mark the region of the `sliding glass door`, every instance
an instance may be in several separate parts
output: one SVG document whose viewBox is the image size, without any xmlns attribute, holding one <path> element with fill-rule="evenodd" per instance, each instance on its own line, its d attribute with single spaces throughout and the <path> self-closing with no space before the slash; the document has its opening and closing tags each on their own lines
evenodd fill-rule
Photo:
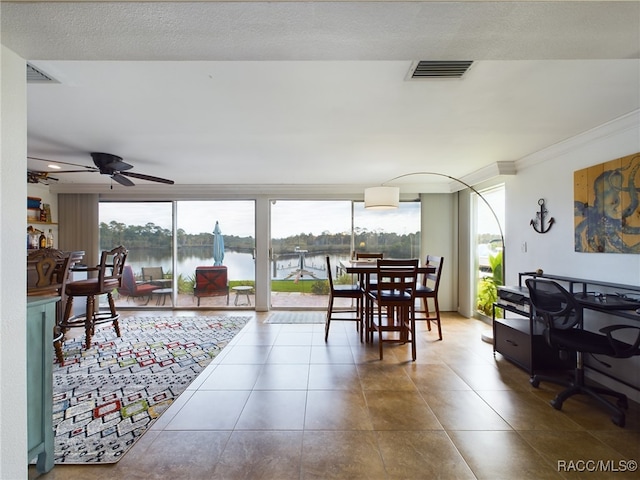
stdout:
<svg viewBox="0 0 640 480">
<path fill-rule="evenodd" d="M 365 210 L 363 202 L 339 201 L 277 201 L 271 204 L 271 308 L 326 308 L 328 287 L 326 271 L 326 256 L 329 256 L 334 278 L 338 282 L 351 280 L 341 275 L 339 261 L 352 258 L 356 252 L 381 252 L 388 258 L 414 258 L 420 255 L 420 202 L 402 202 L 399 209 L 391 211 L 379 211 Z"/>
<path fill-rule="evenodd" d="M 232 306 L 235 299 L 234 286 L 252 286 L 248 300 L 252 299 L 255 282 L 255 206 L 253 201 L 180 201 L 176 202 L 100 202 L 100 249 L 104 250 L 120 244 L 126 246 L 129 252 L 126 262 L 132 273 L 125 278 L 130 284 L 126 295 L 117 295 L 117 305 L 125 307 L 193 307 L 197 306 L 226 307 L 228 297 Z M 215 265 L 220 266 L 226 273 L 224 282 L 228 287 L 228 294 L 220 295 L 210 290 L 199 298 L 194 296 L 197 267 L 210 267 Z M 136 295 L 136 285 L 151 283 L 157 287 L 152 295 Z M 214 258 L 214 239 L 216 235 L 222 240 L 223 248 L 218 251 L 219 258 Z M 175 204 L 175 237 L 173 226 Z M 219 233 L 214 234 L 217 222 Z"/>
<path fill-rule="evenodd" d="M 243 294 L 242 299 L 244 304 L 254 305 L 255 271 L 255 202 L 242 201 L 176 201 L 177 275 L 177 306 L 188 307 L 202 306 L 216 308 L 235 305 L 237 286 L 250 286 L 249 297 Z M 228 288 L 227 294 L 223 292 L 225 282 Z"/>
<path fill-rule="evenodd" d="M 296 307 L 313 308 L 326 308 L 328 288 L 326 268 L 326 256 L 330 255 L 330 259 L 333 269 L 339 265 L 340 260 L 349 258 L 351 249 L 351 201 L 311 201 L 279 200 L 271 204 L 271 307 L 276 308 Z"/>
</svg>

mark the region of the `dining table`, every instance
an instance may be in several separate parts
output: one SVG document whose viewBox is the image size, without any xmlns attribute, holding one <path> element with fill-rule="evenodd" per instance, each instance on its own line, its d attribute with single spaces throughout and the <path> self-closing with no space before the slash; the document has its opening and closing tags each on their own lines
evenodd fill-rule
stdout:
<svg viewBox="0 0 640 480">
<path fill-rule="evenodd" d="M 341 269 L 348 274 L 355 274 L 369 276 L 376 273 L 377 269 L 377 258 L 355 259 L 341 260 L 339 263 Z M 418 274 L 435 273 L 437 269 L 433 266 L 420 265 L 417 270 Z"/>
<path fill-rule="evenodd" d="M 361 313 L 363 315 L 365 327 L 365 337 L 368 343 L 371 330 L 371 321 L 370 317 L 371 313 L 366 297 L 366 289 L 370 282 L 371 276 L 377 274 L 377 258 L 364 258 L 360 259 L 356 259 L 340 260 L 339 267 L 344 273 L 357 275 L 359 284 L 362 286 L 362 300 L 361 304 L 364 307 Z M 436 272 L 436 267 L 431 265 L 421 265 L 417 269 L 418 276 Z"/>
</svg>

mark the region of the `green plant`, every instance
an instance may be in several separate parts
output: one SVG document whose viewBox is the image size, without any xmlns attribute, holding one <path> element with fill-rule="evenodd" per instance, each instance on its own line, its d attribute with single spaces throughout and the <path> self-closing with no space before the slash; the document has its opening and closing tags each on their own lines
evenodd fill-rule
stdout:
<svg viewBox="0 0 640 480">
<path fill-rule="evenodd" d="M 194 290 L 195 280 L 195 276 L 184 276 L 183 274 L 179 274 L 178 279 L 178 294 L 193 294 Z"/>
<path fill-rule="evenodd" d="M 503 285 L 502 270 L 502 252 L 499 252 L 495 255 L 489 255 L 489 263 L 492 270 L 492 277 L 486 277 L 481 279 L 478 285 L 477 304 L 476 308 L 484 314 L 491 317 L 493 310 L 493 305 L 497 300 L 497 287 Z M 500 311 L 495 313 L 499 315 Z"/>
<path fill-rule="evenodd" d="M 334 283 L 337 285 L 349 285 L 353 284 L 353 276 L 350 274 L 342 274 L 336 279 Z"/>
<path fill-rule="evenodd" d="M 314 294 L 321 295 L 325 295 L 329 294 L 330 289 L 328 280 L 320 280 L 314 282 L 311 287 L 311 292 Z"/>
<path fill-rule="evenodd" d="M 501 251 L 494 255 L 489 255 L 489 263 L 492 270 L 493 280 L 495 285 L 499 286 L 503 285 L 503 270 L 502 266 L 503 262 L 503 252 Z"/>
<path fill-rule="evenodd" d="M 493 279 L 489 277 L 482 278 L 478 284 L 477 303 L 476 308 L 484 314 L 490 316 L 492 313 L 492 308 L 493 304 L 497 299 L 497 288 Z"/>
</svg>

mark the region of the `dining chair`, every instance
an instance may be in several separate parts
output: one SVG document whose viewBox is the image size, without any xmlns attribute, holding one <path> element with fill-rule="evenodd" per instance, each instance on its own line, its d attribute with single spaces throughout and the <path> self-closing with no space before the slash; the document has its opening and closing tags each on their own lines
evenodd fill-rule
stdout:
<svg viewBox="0 0 640 480">
<path fill-rule="evenodd" d="M 327 277 L 330 289 L 326 320 L 325 323 L 325 342 L 327 342 L 331 321 L 352 321 L 356 322 L 356 328 L 359 332 L 360 336 L 360 340 L 362 343 L 364 332 L 362 318 L 362 310 L 361 306 L 363 293 L 359 285 L 350 284 L 342 285 L 338 285 L 334 284 L 332 269 L 329 256 L 326 256 Z M 355 309 L 344 309 L 334 310 L 334 300 L 337 298 L 346 298 L 355 300 L 356 304 Z M 349 313 L 355 313 L 355 317 L 351 316 L 347 317 L 341 316 L 335 317 L 334 313 L 346 314 Z"/>
<path fill-rule="evenodd" d="M 442 340 L 442 336 L 441 319 L 438 298 L 439 287 L 443 268 L 444 258 L 441 256 L 428 255 L 425 262 L 425 266 L 430 266 L 435 268 L 435 273 L 423 273 L 421 283 L 416 286 L 415 296 L 422 308 L 416 310 L 416 321 L 425 320 L 427 324 L 428 331 L 431 331 L 431 322 L 435 322 L 438 329 L 439 340 Z M 429 307 L 429 302 L 430 298 L 433 302 L 433 310 L 431 311 Z M 424 317 L 419 315 L 424 313 Z"/>
<path fill-rule="evenodd" d="M 361 313 L 363 320 L 367 310 L 365 304 L 366 298 L 366 291 L 369 289 L 375 288 L 376 280 L 376 273 L 371 274 L 359 274 L 358 276 L 357 283 L 362 290 L 365 300 L 361 304 Z M 380 252 L 354 252 L 354 256 L 356 260 L 375 260 L 384 258 L 384 253 Z"/>
<path fill-rule="evenodd" d="M 91 346 L 91 340 L 96 324 L 111 323 L 118 337 L 120 337 L 119 319 L 112 293 L 121 286 L 123 269 L 128 253 L 127 249 L 121 245 L 111 250 L 102 251 L 99 265 L 87 269 L 87 272 L 97 272 L 97 276 L 91 278 L 70 282 L 66 286 L 65 290 L 67 297 L 64 314 L 61 326 L 63 333 L 68 329 L 81 327 L 85 329 L 85 345 L 88 350 Z M 86 308 L 84 314 L 72 316 L 74 297 L 86 297 Z M 109 311 L 102 311 L 96 307 L 96 297 L 106 294 L 109 307 Z"/>
<path fill-rule="evenodd" d="M 389 260 L 377 259 L 377 283 L 375 289 L 369 289 L 366 294 L 372 306 L 376 306 L 376 311 L 370 313 L 370 323 L 369 328 L 372 340 L 374 332 L 378 331 L 379 352 L 381 361 L 383 357 L 383 343 L 404 343 L 411 342 L 412 361 L 416 359 L 415 312 L 415 290 L 417 278 L 418 259 Z"/>
</svg>

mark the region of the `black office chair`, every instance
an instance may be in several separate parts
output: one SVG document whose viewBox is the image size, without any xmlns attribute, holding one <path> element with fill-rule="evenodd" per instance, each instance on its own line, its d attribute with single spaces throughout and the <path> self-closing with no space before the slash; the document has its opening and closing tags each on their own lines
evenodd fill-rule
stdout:
<svg viewBox="0 0 640 480">
<path fill-rule="evenodd" d="M 574 379 L 568 381 L 542 375 L 534 375 L 529 382 L 537 389 L 541 381 L 550 381 L 567 387 L 550 402 L 555 409 L 561 410 L 564 401 L 574 394 L 587 394 L 612 413 L 612 422 L 622 428 L 626 422 L 624 409 L 628 408 L 627 398 L 624 394 L 605 388 L 590 386 L 585 384 L 582 354 L 604 355 L 615 358 L 627 358 L 640 354 L 640 327 L 625 325 L 611 325 L 600 329 L 601 334 L 583 329 L 583 310 L 572 294 L 555 281 L 537 279 L 525 279 L 534 313 L 537 317 L 541 317 L 545 324 L 544 336 L 548 344 L 560 350 L 562 354 L 574 353 L 576 358 L 576 366 L 574 372 Z M 612 337 L 615 331 L 634 329 L 639 333 L 632 345 Z M 603 395 L 617 397 L 617 405 L 607 399 Z"/>
</svg>

